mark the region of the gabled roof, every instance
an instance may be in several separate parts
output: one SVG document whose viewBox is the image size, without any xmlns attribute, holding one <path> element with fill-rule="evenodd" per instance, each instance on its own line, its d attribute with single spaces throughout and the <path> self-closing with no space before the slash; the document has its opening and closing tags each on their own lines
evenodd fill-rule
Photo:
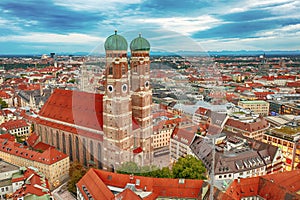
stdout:
<svg viewBox="0 0 300 200">
<path fill-rule="evenodd" d="M 0 151 L 8 153 L 19 157 L 38 162 L 49 165 L 53 164 L 68 157 L 69 156 L 59 151 L 52 147 L 51 147 L 47 149 L 42 153 L 31 150 L 24 146 L 16 142 L 9 141 L 6 139 L 0 139 Z"/>
<path fill-rule="evenodd" d="M 171 137 L 172 139 L 189 146 L 193 142 L 195 135 L 198 130 L 198 126 L 196 125 L 192 125 L 194 126 L 185 127 L 181 128 L 180 126 L 177 126 L 174 130 Z"/>
<path fill-rule="evenodd" d="M 38 139 L 39 137 L 40 136 L 36 133 L 35 132 L 31 133 L 32 134 L 28 137 L 27 141 L 27 144 L 32 147 L 33 145 L 34 147 L 34 145 Z"/>
<path fill-rule="evenodd" d="M 164 178 L 155 178 L 138 176 L 134 176 L 123 174 L 119 174 L 100 170 L 96 169 L 90 169 L 77 184 L 78 189 L 80 190 L 83 195 L 87 197 L 86 193 L 82 188 L 83 184 L 86 188 L 86 191 L 96 200 L 114 199 L 114 196 L 107 186 L 118 187 L 116 188 L 125 189 L 126 185 L 129 183 L 133 184 L 137 191 L 141 193 L 146 192 L 148 196 L 141 198 L 137 198 L 137 194 L 135 197 L 132 191 L 121 190 L 124 193 L 120 193 L 119 196 L 122 194 L 132 198 L 129 200 L 142 199 L 153 200 L 158 197 L 162 197 L 169 198 L 167 197 L 186 198 L 199 198 L 201 195 L 203 180 L 194 180 L 186 179 L 184 180 Z"/>
<path fill-rule="evenodd" d="M 1 134 L 0 137 L 2 139 L 6 139 L 10 141 L 14 141 L 13 142 L 15 141 L 15 137 L 12 135 L 8 133 L 4 134 Z"/>
<path fill-rule="evenodd" d="M 90 128 L 97 130 L 103 130 L 103 95 L 77 91 L 56 89 L 52 94 L 39 113 L 40 117 L 50 118 L 52 119 Z"/>
<path fill-rule="evenodd" d="M 114 197 L 113 193 L 112 193 L 106 185 L 101 179 L 98 175 L 94 169 L 90 169 L 79 181 L 76 185 L 79 190 L 80 190 L 85 199 L 88 199 L 88 194 L 90 194 L 93 196 L 94 200 L 112 200 Z"/>
<path fill-rule="evenodd" d="M 300 189 L 300 171 L 296 169 L 296 171 L 276 173 L 259 177 L 246 178 L 242 179 L 234 180 L 232 184 L 228 188 L 226 192 L 232 199 L 238 200 L 245 197 L 258 196 L 262 197 L 266 199 L 278 200 L 285 199 L 300 199 L 299 191 Z M 220 197 L 221 195 L 216 196 Z"/>
<path fill-rule="evenodd" d="M 240 129 L 248 132 L 252 132 L 260 130 L 267 128 L 268 128 L 268 123 L 265 118 L 261 118 L 263 117 L 259 118 L 254 122 L 247 123 L 245 122 L 241 122 L 241 121 L 230 118 L 227 121 L 225 125 L 226 126 L 228 126 Z"/>
<path fill-rule="evenodd" d="M 22 119 L 23 120 L 11 120 L 7 122 L 2 123 L 0 127 L 3 128 L 5 128 L 7 130 L 11 130 L 15 129 L 29 126 L 26 122 L 26 121 Z"/>
<path fill-rule="evenodd" d="M 116 199 L 129 200 L 142 200 L 142 198 L 136 194 L 131 190 L 128 188 L 126 189 L 122 192 L 116 195 Z"/>
<path fill-rule="evenodd" d="M 51 194 L 49 188 L 49 184 L 47 179 L 45 179 L 45 176 L 41 174 L 39 173 L 41 172 L 36 172 L 33 170 L 28 168 L 24 173 L 22 179 L 25 180 L 24 184 L 21 188 L 17 190 L 13 193 L 13 197 L 14 199 L 18 199 L 19 197 L 23 197 L 31 195 L 35 195 L 39 197 L 44 196 L 50 196 Z M 13 180 L 16 181 L 18 180 Z M 49 198 L 44 198 L 47 199 Z"/>
</svg>

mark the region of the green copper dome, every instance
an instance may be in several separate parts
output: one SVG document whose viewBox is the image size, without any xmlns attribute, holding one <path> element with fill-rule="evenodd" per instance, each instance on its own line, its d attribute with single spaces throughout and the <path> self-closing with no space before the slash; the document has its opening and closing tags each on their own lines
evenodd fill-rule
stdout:
<svg viewBox="0 0 300 200">
<path fill-rule="evenodd" d="M 138 37 L 131 41 L 133 42 L 130 43 L 130 47 L 131 51 L 149 51 L 150 49 L 150 44 L 145 38 L 141 37 L 141 34 L 139 34 L 139 37 Z"/>
<path fill-rule="evenodd" d="M 114 32 L 116 33 L 112 35 L 107 38 L 104 44 L 105 50 L 122 50 L 127 51 L 128 47 L 128 44 L 126 40 L 123 36 L 119 35 L 117 35 L 117 31 Z"/>
</svg>

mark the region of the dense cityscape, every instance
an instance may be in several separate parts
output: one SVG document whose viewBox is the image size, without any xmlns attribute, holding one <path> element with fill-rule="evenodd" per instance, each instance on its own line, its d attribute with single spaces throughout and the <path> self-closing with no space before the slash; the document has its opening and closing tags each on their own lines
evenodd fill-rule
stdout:
<svg viewBox="0 0 300 200">
<path fill-rule="evenodd" d="M 287 194 L 295 199 L 299 197 L 300 147 L 299 141 L 300 85 L 299 73 L 300 63 L 300 55 L 272 55 L 262 54 L 242 56 L 224 55 L 207 56 L 199 55 L 177 55 L 149 56 L 150 45 L 141 35 L 131 42 L 131 53 L 127 61 L 127 49 L 109 49 L 117 46 L 108 46 L 110 37 L 123 37 L 116 34 L 107 38 L 106 56 L 81 56 L 46 54 L 39 56 L 4 56 L 0 58 L 1 72 L 1 136 L 1 165 L 6 166 L 4 172 L 11 175 L 3 177 L 2 198 L 14 198 L 23 196 L 40 196 L 46 199 L 89 199 L 104 194 L 98 199 L 111 199 L 115 196 L 129 195 L 128 199 L 141 198 L 145 199 L 172 198 L 207 199 L 211 194 L 216 199 L 260 198 L 265 199 L 270 196 L 275 199 L 283 199 Z M 173 182 L 165 188 L 164 181 Z M 130 106 L 131 110 L 124 109 L 127 102 Z M 279 195 L 274 189 L 283 190 Z M 215 190 L 210 193 L 211 184 Z M 35 176 L 44 178 L 34 180 Z M 268 185 L 262 187 L 262 181 Z M 180 184 L 187 185 L 181 189 Z M 33 180 L 35 186 L 29 184 Z M 107 188 L 100 187 L 103 183 Z M 196 174 L 191 172 L 198 169 Z"/>
<path fill-rule="evenodd" d="M 183 0 L 179 1 L 139 0 L 124 1 L 118 0 L 25 0 L 21 1 L 0 0 L 0 189 L 0 199 L 17 200 L 165 200 L 300 200 L 300 190 L 300 2 L 293 0 L 197 1 Z"/>
</svg>

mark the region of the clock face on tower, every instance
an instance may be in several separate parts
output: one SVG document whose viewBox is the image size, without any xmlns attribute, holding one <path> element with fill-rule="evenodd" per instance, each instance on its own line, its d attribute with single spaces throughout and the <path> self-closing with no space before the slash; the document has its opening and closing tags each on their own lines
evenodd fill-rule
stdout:
<svg viewBox="0 0 300 200">
<path fill-rule="evenodd" d="M 123 84 L 122 86 L 122 90 L 124 93 L 127 92 L 128 87 L 127 84 Z"/>
<path fill-rule="evenodd" d="M 108 85 L 107 88 L 107 89 L 111 94 L 113 91 L 113 86 L 112 85 Z"/>
<path fill-rule="evenodd" d="M 148 82 L 150 81 L 146 81 L 145 83 L 145 87 L 148 88 L 149 88 L 150 83 Z"/>
</svg>

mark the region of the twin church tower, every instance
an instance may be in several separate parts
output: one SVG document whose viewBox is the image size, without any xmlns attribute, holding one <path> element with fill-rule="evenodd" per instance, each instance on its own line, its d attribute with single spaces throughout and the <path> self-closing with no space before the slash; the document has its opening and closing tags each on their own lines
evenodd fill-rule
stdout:
<svg viewBox="0 0 300 200">
<path fill-rule="evenodd" d="M 92 164 L 96 167 L 108 170 L 115 170 L 124 162 L 132 161 L 136 162 L 140 166 L 153 164 L 153 148 L 151 138 L 153 131 L 152 117 L 151 113 L 152 97 L 152 92 L 150 84 L 150 60 L 149 56 L 150 46 L 149 42 L 140 35 L 130 43 L 131 56 L 129 61 L 127 53 L 128 49 L 128 44 L 125 38 L 115 33 L 107 38 L 104 45 L 106 53 L 105 86 L 105 90 L 104 94 L 58 89 L 54 91 L 40 111 L 39 116 L 35 124 L 36 129 L 41 141 L 56 147 L 64 153 L 68 155 L 71 161 L 77 161 L 86 166 Z"/>
<path fill-rule="evenodd" d="M 140 165 L 148 165 L 152 163 L 153 159 L 153 149 L 151 140 L 151 136 L 153 129 L 151 109 L 152 99 L 152 91 L 150 85 L 150 59 L 149 57 L 150 45 L 148 41 L 140 35 L 131 41 L 130 46 L 131 56 L 129 62 L 127 53 L 128 45 L 127 40 L 116 32 L 107 38 L 104 45 L 106 56 L 106 66 L 105 75 L 106 79 L 105 86 L 105 92 L 103 98 L 103 161 L 110 168 L 118 167 L 123 162 L 130 161 L 134 161 Z"/>
</svg>

